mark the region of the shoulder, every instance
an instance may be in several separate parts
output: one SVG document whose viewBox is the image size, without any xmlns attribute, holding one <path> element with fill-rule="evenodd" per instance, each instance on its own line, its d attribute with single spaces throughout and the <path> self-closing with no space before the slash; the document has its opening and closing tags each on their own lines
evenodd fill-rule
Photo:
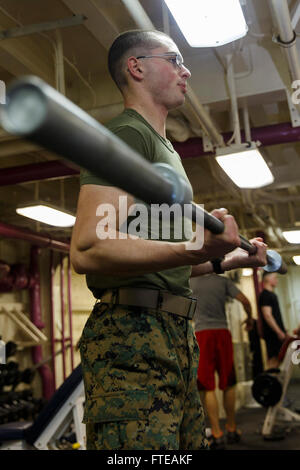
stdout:
<svg viewBox="0 0 300 470">
<path fill-rule="evenodd" d="M 131 134 L 135 136 L 135 137 L 139 136 L 143 137 L 152 135 L 151 130 L 145 121 L 138 113 L 133 110 L 126 109 L 118 116 L 117 116 L 107 123 L 106 126 L 109 130 L 115 134 L 120 135 Z"/>
<path fill-rule="evenodd" d="M 274 293 L 271 292 L 265 289 L 260 293 L 259 298 L 259 300 L 260 304 L 265 305 L 269 305 L 273 302 L 275 297 L 274 298 Z"/>
<path fill-rule="evenodd" d="M 151 147 L 151 140 L 153 136 L 151 131 L 144 121 L 139 117 L 137 113 L 131 112 L 126 109 L 123 113 L 112 120 L 106 125 L 107 129 L 143 156 L 151 160 L 152 156 Z"/>
</svg>

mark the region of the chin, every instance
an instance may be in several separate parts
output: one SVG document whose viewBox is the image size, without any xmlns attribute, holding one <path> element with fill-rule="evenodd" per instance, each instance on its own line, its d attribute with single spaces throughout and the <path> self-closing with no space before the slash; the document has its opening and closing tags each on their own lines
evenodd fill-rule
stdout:
<svg viewBox="0 0 300 470">
<path fill-rule="evenodd" d="M 168 110 L 171 110 L 181 106 L 185 103 L 185 97 L 181 97 L 183 98 L 176 100 L 178 101 L 174 101 L 168 106 Z"/>
</svg>

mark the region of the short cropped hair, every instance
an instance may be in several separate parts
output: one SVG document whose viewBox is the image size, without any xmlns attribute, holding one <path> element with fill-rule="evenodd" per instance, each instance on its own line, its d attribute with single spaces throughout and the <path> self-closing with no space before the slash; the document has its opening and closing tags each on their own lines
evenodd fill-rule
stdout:
<svg viewBox="0 0 300 470">
<path fill-rule="evenodd" d="M 262 280 L 264 281 L 266 277 L 271 275 L 275 273 L 274 272 L 270 272 L 263 270 Z"/>
<path fill-rule="evenodd" d="M 122 90 L 127 83 L 127 79 L 124 70 L 124 62 L 128 57 L 132 56 L 147 55 L 151 50 L 161 46 L 161 44 L 167 40 L 172 41 L 170 37 L 161 31 L 153 30 L 146 31 L 142 30 L 130 30 L 121 34 L 115 39 L 108 52 L 108 68 L 111 76 L 120 90 Z"/>
</svg>

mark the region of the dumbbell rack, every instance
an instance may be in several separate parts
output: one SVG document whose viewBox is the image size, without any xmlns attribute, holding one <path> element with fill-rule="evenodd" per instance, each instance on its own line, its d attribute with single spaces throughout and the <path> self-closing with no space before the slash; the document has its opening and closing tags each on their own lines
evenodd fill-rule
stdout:
<svg viewBox="0 0 300 470">
<path fill-rule="evenodd" d="M 20 371 L 18 363 L 14 361 L 9 361 L 5 364 L 0 364 L 0 424 L 5 424 L 16 421 L 25 420 L 33 420 L 37 415 L 45 404 L 45 400 L 34 398 L 31 389 L 27 389 L 22 391 L 15 391 L 15 388 L 21 383 L 30 384 L 34 378 L 35 372 L 34 368 L 30 368 Z"/>
<path fill-rule="evenodd" d="M 264 438 L 271 438 L 275 423 L 280 422 L 292 424 L 296 425 L 300 425 L 300 414 L 292 411 L 282 406 L 290 379 L 292 374 L 293 366 L 292 356 L 295 352 L 295 348 L 293 348 L 292 343 L 288 347 L 282 364 L 280 369 L 280 373 L 278 378 L 282 380 L 282 394 L 280 399 L 278 403 L 274 406 L 268 408 L 266 416 L 264 422 L 262 430 L 262 434 Z"/>
</svg>

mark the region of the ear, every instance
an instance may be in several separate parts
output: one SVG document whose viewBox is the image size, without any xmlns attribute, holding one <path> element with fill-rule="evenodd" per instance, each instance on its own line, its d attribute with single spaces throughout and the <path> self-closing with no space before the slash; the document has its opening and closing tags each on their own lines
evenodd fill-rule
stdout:
<svg viewBox="0 0 300 470">
<path fill-rule="evenodd" d="M 127 61 L 127 65 L 128 71 L 133 78 L 140 81 L 143 79 L 143 67 L 141 63 L 142 62 L 135 58 L 137 57 L 131 56 L 133 57 L 129 57 Z"/>
</svg>

